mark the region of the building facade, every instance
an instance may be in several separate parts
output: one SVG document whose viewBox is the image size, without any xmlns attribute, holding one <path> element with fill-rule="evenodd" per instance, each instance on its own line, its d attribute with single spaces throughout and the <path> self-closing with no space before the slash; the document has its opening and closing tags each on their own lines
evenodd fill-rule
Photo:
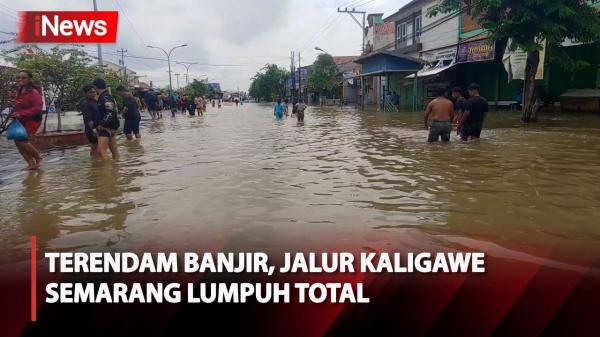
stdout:
<svg viewBox="0 0 600 337">
<path fill-rule="evenodd" d="M 492 105 L 507 107 L 516 104 L 522 96 L 523 81 L 510 77 L 504 62 L 506 44 L 490 40 L 487 31 L 481 28 L 477 19 L 473 17 L 469 6 L 470 2 L 465 2 L 463 10 L 453 13 L 441 13 L 431 17 L 427 14 L 432 7 L 438 4 L 438 0 L 413 0 L 383 20 L 384 24 L 394 25 L 393 52 L 409 57 L 418 58 L 424 62 L 424 66 L 417 74 L 391 73 L 384 77 L 367 79 L 365 83 L 365 104 L 375 103 L 381 108 L 382 97 L 389 95 L 399 98 L 398 103 L 401 109 L 415 108 L 422 109 L 432 98 L 437 88 L 448 88 L 457 86 L 464 89 L 471 83 L 475 82 L 480 85 L 482 95 L 486 97 Z M 589 66 L 579 71 L 567 71 L 558 64 L 547 61 L 542 63 L 540 68 L 538 86 L 545 99 L 557 102 L 560 95 L 569 89 L 600 89 L 600 58 L 594 46 L 566 42 L 562 48 L 575 59 L 587 62 Z M 373 53 L 385 47 L 375 43 L 378 36 L 375 24 L 372 30 Z M 589 0 L 589 5 L 600 9 L 600 0 Z"/>
</svg>

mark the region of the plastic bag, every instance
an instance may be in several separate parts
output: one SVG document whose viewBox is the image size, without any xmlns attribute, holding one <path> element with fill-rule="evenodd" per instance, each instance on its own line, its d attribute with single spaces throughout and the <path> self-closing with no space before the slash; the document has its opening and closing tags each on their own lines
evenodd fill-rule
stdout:
<svg viewBox="0 0 600 337">
<path fill-rule="evenodd" d="M 8 140 L 25 141 L 27 141 L 29 137 L 28 136 L 27 131 L 23 125 L 17 120 L 15 118 L 10 124 L 7 129 L 7 136 Z"/>
</svg>

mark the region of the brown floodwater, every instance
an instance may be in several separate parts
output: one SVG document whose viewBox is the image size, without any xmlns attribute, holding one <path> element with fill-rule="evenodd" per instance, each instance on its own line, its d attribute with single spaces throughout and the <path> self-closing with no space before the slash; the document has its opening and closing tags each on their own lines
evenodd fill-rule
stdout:
<svg viewBox="0 0 600 337">
<path fill-rule="evenodd" d="M 395 113 L 360 112 L 352 108 L 310 108 L 303 125 L 292 119 L 274 121 L 270 106 L 250 104 L 209 110 L 206 117 L 170 116 L 156 123 L 143 119 L 141 143 L 118 139 L 123 159 L 112 164 L 90 159 L 87 145 L 44 149 L 45 164 L 41 172 L 26 172 L 16 148 L 3 137 L 0 141 L 0 264 L 27 260 L 30 235 L 38 235 L 38 245 L 47 251 L 166 249 L 174 247 L 273 250 L 334 247 L 436 249 L 452 248 L 485 249 L 499 256 L 532 261 L 550 256 L 555 267 L 576 268 L 581 255 L 600 255 L 600 119 L 599 115 L 546 114 L 537 125 L 522 126 L 517 113 L 496 112 L 489 115 L 481 142 L 460 143 L 455 137 L 450 145 L 427 145 L 420 113 Z M 66 124 L 80 125 L 80 117 L 68 114 Z"/>
</svg>

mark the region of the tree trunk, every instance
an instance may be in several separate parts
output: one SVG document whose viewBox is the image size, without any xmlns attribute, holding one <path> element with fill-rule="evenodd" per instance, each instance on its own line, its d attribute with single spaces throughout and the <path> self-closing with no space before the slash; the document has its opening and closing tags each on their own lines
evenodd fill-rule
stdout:
<svg viewBox="0 0 600 337">
<path fill-rule="evenodd" d="M 46 133 L 47 127 L 46 129 L 48 116 L 48 111 L 46 110 L 44 118 L 43 126 L 43 130 L 42 133 Z"/>
<path fill-rule="evenodd" d="M 527 123 L 532 122 L 537 122 L 537 111 L 540 107 L 536 104 L 537 100 L 535 86 L 535 79 L 540 59 L 539 51 L 527 52 L 527 57 L 525 70 L 525 74 L 522 112 L 523 110 L 522 121 Z"/>
<path fill-rule="evenodd" d="M 62 109 L 60 104 L 56 104 L 55 107 L 56 112 L 57 116 L 57 132 L 62 132 L 62 124 L 61 111 Z"/>
</svg>

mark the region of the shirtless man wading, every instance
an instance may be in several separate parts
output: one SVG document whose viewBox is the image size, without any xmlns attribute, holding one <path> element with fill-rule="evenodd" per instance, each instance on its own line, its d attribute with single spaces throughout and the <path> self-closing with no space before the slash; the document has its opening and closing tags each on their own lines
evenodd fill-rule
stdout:
<svg viewBox="0 0 600 337">
<path fill-rule="evenodd" d="M 437 142 L 441 136 L 442 142 L 449 142 L 452 129 L 452 122 L 454 118 L 454 105 L 452 101 L 445 97 L 445 91 L 439 88 L 436 92 L 436 98 L 427 105 L 424 117 L 425 126 L 430 130 L 428 140 L 428 142 Z M 432 121 L 430 126 L 428 121 Z"/>
</svg>

